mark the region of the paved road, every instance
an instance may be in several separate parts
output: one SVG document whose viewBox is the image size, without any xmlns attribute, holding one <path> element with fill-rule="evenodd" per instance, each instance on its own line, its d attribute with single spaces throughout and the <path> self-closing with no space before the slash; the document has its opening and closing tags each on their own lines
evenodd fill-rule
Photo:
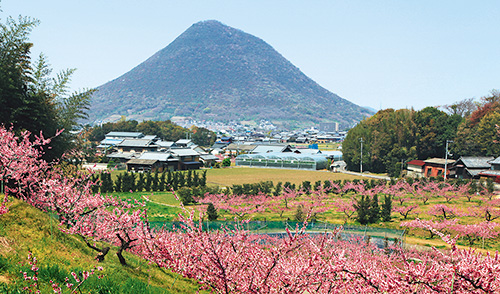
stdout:
<svg viewBox="0 0 500 294">
<path fill-rule="evenodd" d="M 390 177 L 384 176 L 375 175 L 371 174 L 355 172 L 347 171 L 340 171 L 341 173 L 353 175 L 365 177 L 377 179 L 388 180 L 390 180 Z"/>
</svg>

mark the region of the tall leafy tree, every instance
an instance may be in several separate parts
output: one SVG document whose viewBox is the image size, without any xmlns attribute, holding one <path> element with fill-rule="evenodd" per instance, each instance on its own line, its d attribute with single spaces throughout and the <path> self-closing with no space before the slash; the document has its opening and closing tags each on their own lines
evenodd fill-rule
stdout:
<svg viewBox="0 0 500 294">
<path fill-rule="evenodd" d="M 78 121 L 86 117 L 86 112 L 89 106 L 91 96 L 94 90 L 86 90 L 69 94 L 68 85 L 74 69 L 65 70 L 53 77 L 52 72 L 45 56 L 41 54 L 36 62 L 32 63 L 30 54 L 33 44 L 29 42 L 29 35 L 39 22 L 30 18 L 20 17 L 16 20 L 9 17 L 5 23 L 0 24 L 0 106 L 0 124 L 12 125 L 15 130 L 27 130 L 35 134 L 43 132 L 46 137 L 54 136 L 57 130 L 64 130 L 64 132 L 51 141 L 50 148 L 46 150 L 45 159 L 50 160 L 61 156 L 63 152 L 70 148 L 74 147 L 72 131 L 78 128 Z"/>
<path fill-rule="evenodd" d="M 415 122 L 417 126 L 417 131 L 416 135 L 417 139 L 416 145 L 417 155 L 419 159 L 426 159 L 434 157 L 443 157 L 445 153 L 445 149 L 446 141 L 454 138 L 456 134 L 458 126 L 463 118 L 460 115 L 456 114 L 450 116 L 434 107 L 427 107 L 415 113 Z"/>
<path fill-rule="evenodd" d="M 499 139 L 497 133 L 498 129 L 497 125 L 500 125 L 500 91 L 493 90 L 488 96 L 482 97 L 478 104 L 477 108 L 471 115 L 464 119 L 459 126 L 451 149 L 455 156 L 500 156 L 500 147 L 498 143 Z"/>
</svg>

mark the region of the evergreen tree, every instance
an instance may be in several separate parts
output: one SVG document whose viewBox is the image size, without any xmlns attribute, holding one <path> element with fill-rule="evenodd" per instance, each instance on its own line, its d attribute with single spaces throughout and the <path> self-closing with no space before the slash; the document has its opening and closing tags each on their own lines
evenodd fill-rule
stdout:
<svg viewBox="0 0 500 294">
<path fill-rule="evenodd" d="M 173 172 L 172 175 L 171 183 L 171 187 L 173 190 L 177 190 L 179 186 L 178 183 L 178 174 L 180 173 L 176 172 Z"/>
<path fill-rule="evenodd" d="M 199 176 L 198 172 L 193 172 L 192 182 L 192 186 L 194 187 L 198 187 L 201 186 L 200 183 L 201 180 Z"/>
<path fill-rule="evenodd" d="M 134 192 L 136 188 L 135 185 L 135 174 L 126 172 L 124 172 L 122 178 L 122 191 L 125 192 L 131 191 Z"/>
<path fill-rule="evenodd" d="M 122 176 L 121 174 L 117 174 L 117 177 L 115 181 L 115 185 L 114 190 L 117 192 L 121 192 L 122 190 Z"/>
<path fill-rule="evenodd" d="M 178 185 L 179 189 L 181 187 L 185 187 L 185 179 L 184 172 L 177 172 L 177 177 Z"/>
<path fill-rule="evenodd" d="M 378 201 L 378 196 L 379 195 L 375 194 L 372 199 L 370 203 L 369 213 L 368 220 L 369 223 L 375 223 L 379 221 L 380 217 L 380 207 Z"/>
<path fill-rule="evenodd" d="M 129 177 L 127 172 L 123 172 L 121 175 L 122 183 L 121 191 L 123 192 L 130 191 L 130 182 Z"/>
<path fill-rule="evenodd" d="M 361 195 L 361 198 L 354 204 L 354 208 L 356 209 L 357 216 L 356 218 L 359 223 L 363 225 L 364 225 L 368 224 L 370 205 L 369 196 L 368 199 L 365 199 L 365 195 Z"/>
<path fill-rule="evenodd" d="M 101 194 L 106 194 L 108 192 L 107 189 L 107 178 L 105 174 L 106 173 L 101 173 L 100 176 L 100 180 L 101 184 L 100 189 Z"/>
<path fill-rule="evenodd" d="M 105 188 L 105 192 L 103 193 L 112 193 L 114 191 L 114 187 L 113 182 L 111 176 L 112 175 L 108 172 L 104 173 L 103 173 L 106 183 Z"/>
<path fill-rule="evenodd" d="M 162 191 L 161 192 L 165 190 L 165 180 L 166 174 L 164 169 L 163 171 L 160 178 L 159 177 L 158 191 Z"/>
<path fill-rule="evenodd" d="M 144 173 L 139 173 L 139 175 L 136 186 L 136 189 L 138 192 L 142 192 L 144 188 L 145 182 Z"/>
<path fill-rule="evenodd" d="M 330 180 L 325 180 L 323 183 L 323 187 L 327 194 L 330 193 L 331 187 L 332 187 L 331 182 Z"/>
<path fill-rule="evenodd" d="M 311 185 L 310 181 L 303 181 L 302 184 L 302 188 L 303 192 L 307 194 L 308 196 L 310 193 L 311 189 Z"/>
<path fill-rule="evenodd" d="M 243 195 L 244 193 L 243 187 L 242 185 L 234 184 L 232 187 L 232 195 Z"/>
<path fill-rule="evenodd" d="M 209 203 L 207 209 L 207 217 L 209 221 L 213 221 L 217 220 L 218 216 L 217 210 L 216 209 L 212 203 Z"/>
<path fill-rule="evenodd" d="M 151 190 L 153 178 L 151 174 L 151 172 L 147 172 L 146 176 L 145 183 L 144 187 L 145 191 L 150 192 Z"/>
<path fill-rule="evenodd" d="M 193 174 L 192 170 L 188 170 L 188 172 L 186 174 L 185 181 L 185 185 L 186 187 L 190 187 L 190 189 L 193 185 L 192 184 L 192 172 Z"/>
<path fill-rule="evenodd" d="M 172 173 L 169 169 L 167 172 L 166 184 L 168 188 L 168 189 L 172 188 Z"/>
<path fill-rule="evenodd" d="M 314 191 L 318 191 L 320 189 L 321 185 L 321 181 L 319 180 L 320 181 L 316 181 L 313 188 Z"/>
<path fill-rule="evenodd" d="M 386 222 L 391 220 L 392 204 L 392 200 L 390 195 L 385 195 L 384 198 L 384 202 L 382 206 L 381 215 L 383 221 Z"/>
<path fill-rule="evenodd" d="M 159 179 L 158 172 L 156 171 L 155 170 L 154 175 L 152 179 L 151 190 L 154 191 L 158 191 Z"/>
<path fill-rule="evenodd" d="M 246 195 L 254 195 L 257 193 L 254 193 L 253 189 L 253 185 L 251 184 L 243 184 L 243 194 Z"/>
<path fill-rule="evenodd" d="M 272 181 L 262 181 L 264 182 L 260 182 L 259 185 L 258 189 L 255 191 L 259 191 L 267 195 L 271 194 L 272 188 L 273 190 L 274 185 Z"/>
<path fill-rule="evenodd" d="M 33 44 L 29 40 L 29 36 L 34 27 L 38 25 L 39 21 L 26 17 L 20 17 L 16 20 L 10 17 L 0 26 L 0 125 L 11 126 L 14 131 L 30 131 L 34 136 L 42 132 L 45 138 L 54 136 L 58 130 L 64 130 L 61 134 L 53 138 L 43 153 L 43 158 L 49 162 L 55 159 L 59 159 L 66 150 L 75 148 L 75 137 L 72 132 L 80 125 L 76 122 L 87 117 L 86 112 L 89 108 L 91 96 L 94 90 L 85 91 L 68 95 L 69 84 L 71 77 L 75 70 L 69 69 L 62 71 L 52 78 L 52 70 L 43 54 L 33 63 L 30 55 Z"/>
<path fill-rule="evenodd" d="M 206 187 L 207 182 L 207 178 L 206 174 L 207 172 L 205 169 L 202 174 L 202 179 L 201 177 L 200 185 L 198 186 L 205 187 Z"/>
<path fill-rule="evenodd" d="M 179 196 L 180 200 L 183 204 L 183 205 L 187 205 L 186 206 L 192 203 L 194 203 L 194 200 L 192 196 L 192 192 L 191 188 L 186 187 L 182 187 L 177 190 L 177 195 Z"/>
<path fill-rule="evenodd" d="M 283 188 L 284 190 L 288 190 L 291 189 L 292 185 L 291 183 L 287 181 L 287 182 L 284 183 Z"/>
<path fill-rule="evenodd" d="M 278 182 L 275 187 L 273 194 L 275 196 L 279 196 L 281 194 L 282 190 L 282 182 Z"/>
</svg>

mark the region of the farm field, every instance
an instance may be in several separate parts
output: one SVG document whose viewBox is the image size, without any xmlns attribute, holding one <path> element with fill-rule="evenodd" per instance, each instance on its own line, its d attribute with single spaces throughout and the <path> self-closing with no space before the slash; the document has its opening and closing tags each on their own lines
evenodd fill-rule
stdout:
<svg viewBox="0 0 500 294">
<path fill-rule="evenodd" d="M 362 177 L 339 173 L 333 173 L 325 170 L 319 171 L 300 170 L 288 169 L 255 168 L 243 167 L 230 167 L 232 168 L 212 169 L 207 169 L 207 184 L 222 186 L 230 186 L 235 184 L 250 183 L 257 183 L 261 181 L 273 181 L 274 185 L 280 182 L 284 183 L 287 182 L 298 185 L 307 180 L 313 182 L 320 180 L 322 181 L 329 180 L 347 180 L 351 181 L 355 179 L 362 179 Z"/>
<path fill-rule="evenodd" d="M 408 194 L 397 193 L 393 199 L 393 208 L 390 221 L 380 221 L 370 225 L 372 227 L 396 230 L 407 230 L 406 243 L 422 246 L 445 246 L 444 242 L 424 229 L 400 226 L 402 222 L 418 219 L 430 221 L 440 221 L 444 218 L 434 211 L 437 206 L 449 207 L 455 210 L 453 217 L 457 219 L 459 223 L 466 225 L 484 222 L 484 218 L 479 210 L 488 200 L 483 196 L 454 196 L 452 192 L 439 196 L 430 191 L 425 197 Z M 299 186 L 304 180 L 312 183 L 316 181 L 355 180 L 359 181 L 359 177 L 349 175 L 324 172 L 246 168 L 227 168 L 207 170 L 207 184 L 230 188 L 234 185 L 240 185 L 246 183 L 258 183 L 262 181 L 273 181 L 275 186 L 278 182 L 290 181 Z M 308 203 L 316 201 L 306 195 L 298 195 L 288 209 L 279 208 L 281 200 L 269 196 L 266 200 L 268 207 L 261 210 L 235 213 L 227 209 L 218 209 L 219 220 L 249 219 L 253 221 L 272 222 L 293 222 L 297 220 L 298 207 L 302 206 L 305 215 Z M 114 193 L 121 198 L 132 198 L 138 200 L 148 199 L 147 205 L 148 215 L 153 222 L 174 221 L 182 211 L 180 203 L 170 192 L 136 192 L 132 193 Z M 339 202 L 357 201 L 362 195 L 351 191 L 346 193 L 329 193 L 321 199 L 321 212 L 314 213 L 311 222 L 343 225 L 360 225 L 356 220 L 356 214 L 352 213 L 349 217 L 337 207 Z M 483 241 L 479 239 L 472 242 L 463 236 L 459 241 L 457 245 L 493 251 L 500 250 L 500 244 L 498 238 Z M 195 217 L 206 212 L 206 205 L 201 203 L 195 203 L 187 206 L 188 210 L 196 210 Z M 247 204 L 241 204 L 245 206 L 252 206 L 250 197 Z M 381 194 L 378 202 L 382 203 L 383 199 Z M 470 212 L 476 211 L 474 216 Z M 450 230 L 451 235 L 456 233 Z"/>
</svg>

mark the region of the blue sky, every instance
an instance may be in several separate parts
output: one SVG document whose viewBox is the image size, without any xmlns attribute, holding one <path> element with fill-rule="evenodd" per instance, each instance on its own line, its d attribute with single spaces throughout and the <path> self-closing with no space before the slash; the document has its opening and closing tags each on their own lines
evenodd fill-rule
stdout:
<svg viewBox="0 0 500 294">
<path fill-rule="evenodd" d="M 33 52 L 35 56 L 43 51 L 55 71 L 76 67 L 71 86 L 74 90 L 99 86 L 124 74 L 170 43 L 192 24 L 203 20 L 214 19 L 263 39 L 311 78 L 330 91 L 359 105 L 375 108 L 416 108 L 448 104 L 467 98 L 479 98 L 500 87 L 500 1 L 439 1 L 431 0 L 409 1 L 330 1 L 322 0 L 296 1 L 248 0 L 244 1 L 200 0 L 196 1 L 182 0 L 85 0 L 2 0 L 0 16 L 3 22 L 7 16 L 29 16 L 39 19 L 42 23 L 32 32 L 31 39 L 35 46 Z"/>
</svg>

